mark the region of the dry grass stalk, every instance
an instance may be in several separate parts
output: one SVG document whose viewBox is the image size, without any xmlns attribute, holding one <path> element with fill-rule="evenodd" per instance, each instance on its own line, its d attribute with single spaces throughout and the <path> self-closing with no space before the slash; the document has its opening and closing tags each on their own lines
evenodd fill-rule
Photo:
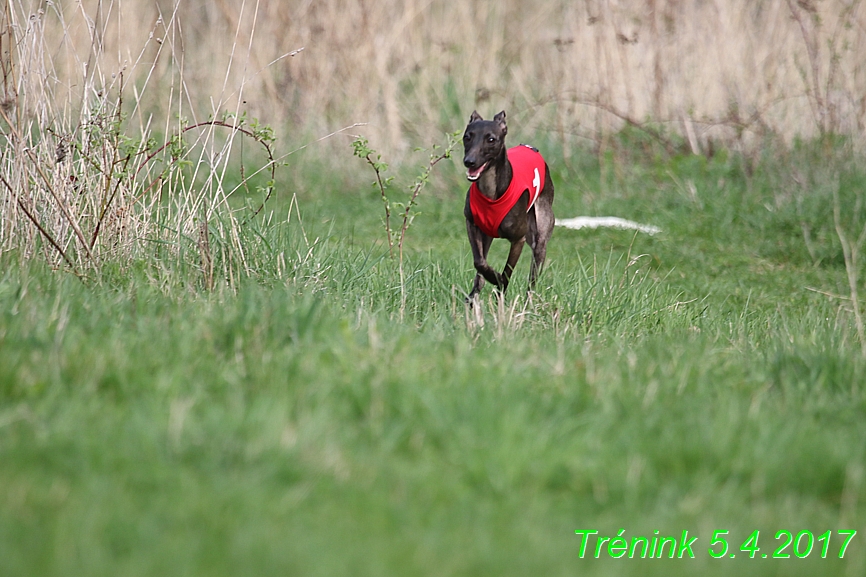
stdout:
<svg viewBox="0 0 866 577">
<path fill-rule="evenodd" d="M 862 354 L 866 357 L 866 328 L 862 317 L 859 296 L 860 251 L 866 243 L 866 223 L 855 240 L 850 238 L 842 221 L 842 204 L 839 197 L 838 180 L 833 190 L 833 213 L 836 232 L 841 245 L 849 284 L 850 296 L 858 337 L 860 341 Z M 857 205 L 861 205 L 864 199 L 864 195 L 857 195 Z M 852 212 L 856 215 L 860 213 L 860 206 L 856 206 Z"/>
</svg>

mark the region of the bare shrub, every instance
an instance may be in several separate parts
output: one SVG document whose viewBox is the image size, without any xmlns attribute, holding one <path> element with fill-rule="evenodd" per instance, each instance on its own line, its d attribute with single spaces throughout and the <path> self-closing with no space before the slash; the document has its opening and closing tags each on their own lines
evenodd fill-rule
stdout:
<svg viewBox="0 0 866 577">
<path fill-rule="evenodd" d="M 2 30 L 3 99 L 0 108 L 0 210 L 0 251 L 19 250 L 25 258 L 42 252 L 50 262 L 68 267 L 81 276 L 87 276 L 107 262 L 126 263 L 144 255 L 185 259 L 188 254 L 201 269 L 203 286 L 211 289 L 216 275 L 229 280 L 249 270 L 239 230 L 245 220 L 257 214 L 273 188 L 276 163 L 271 147 L 273 131 L 242 113 L 244 85 L 235 86 L 231 97 L 212 102 L 212 112 L 204 119 L 189 94 L 178 12 L 156 17 L 137 54 L 112 64 L 107 36 L 121 37 L 122 23 L 112 28 L 113 18 L 125 5 L 99 2 L 90 13 L 81 6 L 70 8 L 63 3 L 50 3 L 31 13 L 23 3 L 7 3 Z M 247 138 L 261 146 L 258 168 L 247 174 L 236 143 Z M 88 49 L 77 43 L 83 24 L 90 35 Z M 230 201 L 241 192 L 246 201 Z M 158 75 L 166 60 L 173 63 Z M 260 184 L 253 192 L 251 178 Z"/>
</svg>

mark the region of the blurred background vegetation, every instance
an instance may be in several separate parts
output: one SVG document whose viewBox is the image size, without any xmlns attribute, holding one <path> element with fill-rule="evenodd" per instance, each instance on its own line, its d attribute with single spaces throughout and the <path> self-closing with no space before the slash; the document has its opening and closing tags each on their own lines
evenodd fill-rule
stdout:
<svg viewBox="0 0 866 577">
<path fill-rule="evenodd" d="M 789 140 L 825 132 L 862 136 L 866 118 L 866 8 L 859 0 L 743 0 L 690 2 L 679 0 L 596 0 L 573 2 L 560 0 L 447 2 L 434 0 L 268 0 L 236 2 L 85 0 L 81 2 L 13 0 L 7 3 L 4 42 L 4 102 L 16 101 L 18 115 L 49 125 L 60 115 L 121 86 L 121 75 L 134 120 L 142 125 L 178 113 L 196 120 L 226 110 L 244 110 L 286 134 L 323 134 L 353 123 L 364 122 L 372 143 L 389 151 L 416 145 L 431 133 L 458 129 L 475 106 L 485 115 L 505 108 L 527 133 L 545 130 L 566 142 L 598 141 L 626 124 L 654 123 L 660 132 L 680 135 L 696 153 L 720 144 L 745 147 L 771 134 Z"/>
<path fill-rule="evenodd" d="M 605 1 L 235 0 L 10 0 L 4 4 L 0 36 L 0 575 L 468 575 L 862 575 L 866 566 L 866 386 L 866 330 L 861 312 L 866 242 L 866 9 L 860 0 L 657 0 Z M 459 156 L 431 165 L 475 107 L 485 116 L 507 110 L 511 142 L 530 141 L 543 149 L 556 184 L 556 215 L 615 215 L 659 226 L 656 236 L 620 230 L 556 230 L 538 291 L 526 297 L 526 254 L 506 299 L 487 291 L 473 310 L 462 302 L 474 272 L 461 213 L 466 184 Z M 610 533 L 699 536 L 695 560 L 580 560 L 577 528 Z M 759 528 L 764 553 L 779 546 L 775 532 L 859 530 L 842 560 L 835 532 L 828 559 L 749 560 L 739 547 Z M 736 560 L 711 560 L 705 551 L 715 530 L 728 530 Z M 398 269 L 381 226 L 384 193 L 400 238 Z M 422 189 L 403 255 L 400 204 Z M 492 261 L 504 262 L 504 248 L 494 243 Z M 383 189 L 369 186 L 383 166 Z"/>
<path fill-rule="evenodd" d="M 419 165 L 416 147 L 428 148 L 464 125 L 473 107 L 488 115 L 505 108 L 520 137 L 543 143 L 555 164 L 576 174 L 574 195 L 608 195 L 623 184 L 627 166 L 636 160 L 729 154 L 749 179 L 757 168 L 776 176 L 775 203 L 802 206 L 815 187 L 811 167 L 792 167 L 789 160 L 798 143 L 822 141 L 829 156 L 847 158 L 862 149 L 866 112 L 866 10 L 861 0 L 704 1 L 653 0 L 568 2 L 552 0 L 483 2 L 328 0 L 227 2 L 88 0 L 81 2 L 7 1 L 0 33 L 3 83 L 0 101 L 7 143 L 0 158 L 0 198 L 8 207 L 0 224 L 0 247 L 33 249 L 34 238 L 50 244 L 54 257 L 72 263 L 125 252 L 137 238 L 175 233 L 174 243 L 199 237 L 204 224 L 245 202 L 254 212 L 273 196 L 275 169 L 299 149 L 315 142 L 319 153 L 299 159 L 284 176 L 276 196 L 287 202 L 325 170 L 345 187 L 358 167 L 346 157 L 346 136 L 363 136 L 396 167 Z M 434 192 L 461 188 L 458 161 L 433 187 Z M 599 187 L 585 186 L 583 153 L 594 154 Z M 223 245 L 239 249 L 232 217 L 219 223 Z M 839 180 L 836 160 L 819 180 Z M 283 142 L 275 153 L 268 146 L 276 137 Z M 827 154 L 813 168 L 828 167 Z"/>
</svg>

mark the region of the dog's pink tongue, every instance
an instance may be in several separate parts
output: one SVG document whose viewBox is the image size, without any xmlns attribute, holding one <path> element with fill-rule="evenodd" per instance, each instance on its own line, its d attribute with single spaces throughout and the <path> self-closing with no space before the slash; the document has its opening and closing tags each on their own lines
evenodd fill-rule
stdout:
<svg viewBox="0 0 866 577">
<path fill-rule="evenodd" d="M 477 180 L 482 172 L 486 166 L 486 163 L 475 169 L 467 169 L 467 178 L 470 180 Z"/>
</svg>

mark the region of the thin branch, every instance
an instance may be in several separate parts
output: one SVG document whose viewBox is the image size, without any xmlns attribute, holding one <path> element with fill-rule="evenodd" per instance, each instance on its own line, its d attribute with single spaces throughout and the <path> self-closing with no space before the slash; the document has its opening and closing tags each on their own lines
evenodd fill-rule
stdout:
<svg viewBox="0 0 866 577">
<path fill-rule="evenodd" d="M 72 215 L 65 203 L 58 196 L 50 180 L 42 169 L 36 156 L 29 147 L 25 147 L 25 151 L 33 164 L 37 172 L 75 233 L 86 253 L 88 258 L 92 260 L 92 254 L 89 246 L 76 220 Z M 17 129 L 12 123 L 4 109 L 0 106 L 0 112 L 18 142 L 23 145 L 24 141 L 21 137 Z"/>
<path fill-rule="evenodd" d="M 268 157 L 268 161 L 265 166 L 270 168 L 271 183 L 275 180 L 277 162 L 273 156 L 273 152 L 267 140 L 260 135 L 244 127 L 218 120 L 211 120 L 197 123 L 181 130 L 181 136 L 189 131 L 209 126 L 225 128 L 239 132 L 259 143 L 265 150 Z M 134 177 L 157 156 L 172 144 L 173 140 L 169 140 L 145 158 L 136 169 L 132 177 Z M 134 200 L 136 202 L 140 201 L 151 189 L 156 183 L 160 182 L 168 168 L 168 167 L 140 192 Z M 258 208 L 252 213 L 251 218 L 257 216 L 271 197 L 273 190 L 273 186 L 269 186 L 267 195 Z M 169 166 L 175 163 L 180 158 L 173 158 Z"/>
<path fill-rule="evenodd" d="M 375 172 L 377 185 L 379 189 L 384 206 L 385 212 L 385 227 L 389 250 L 389 255 L 393 260 L 393 243 L 390 225 L 390 205 L 385 190 L 385 184 L 382 179 L 378 163 L 372 160 L 371 153 L 365 154 L 365 160 L 368 162 Z"/>
<path fill-rule="evenodd" d="M 63 249 L 53 237 L 40 223 L 34 214 L 30 212 L 27 206 L 18 194 L 9 183 L 1 172 L 0 175 L 0 180 L 15 199 L 19 207 L 42 235 L 58 252 L 72 269 L 75 274 L 80 277 L 75 269 L 75 266 L 73 262 Z"/>
<path fill-rule="evenodd" d="M 453 149 L 456 142 L 457 141 L 451 137 L 449 144 L 444 152 L 440 155 L 431 159 L 424 171 L 416 182 L 410 199 L 405 208 L 398 245 L 400 262 L 402 263 L 403 258 L 403 245 L 405 236 L 410 224 L 410 213 L 416 202 L 416 200 L 425 184 L 432 170 L 440 161 L 450 158 Z"/>
</svg>

